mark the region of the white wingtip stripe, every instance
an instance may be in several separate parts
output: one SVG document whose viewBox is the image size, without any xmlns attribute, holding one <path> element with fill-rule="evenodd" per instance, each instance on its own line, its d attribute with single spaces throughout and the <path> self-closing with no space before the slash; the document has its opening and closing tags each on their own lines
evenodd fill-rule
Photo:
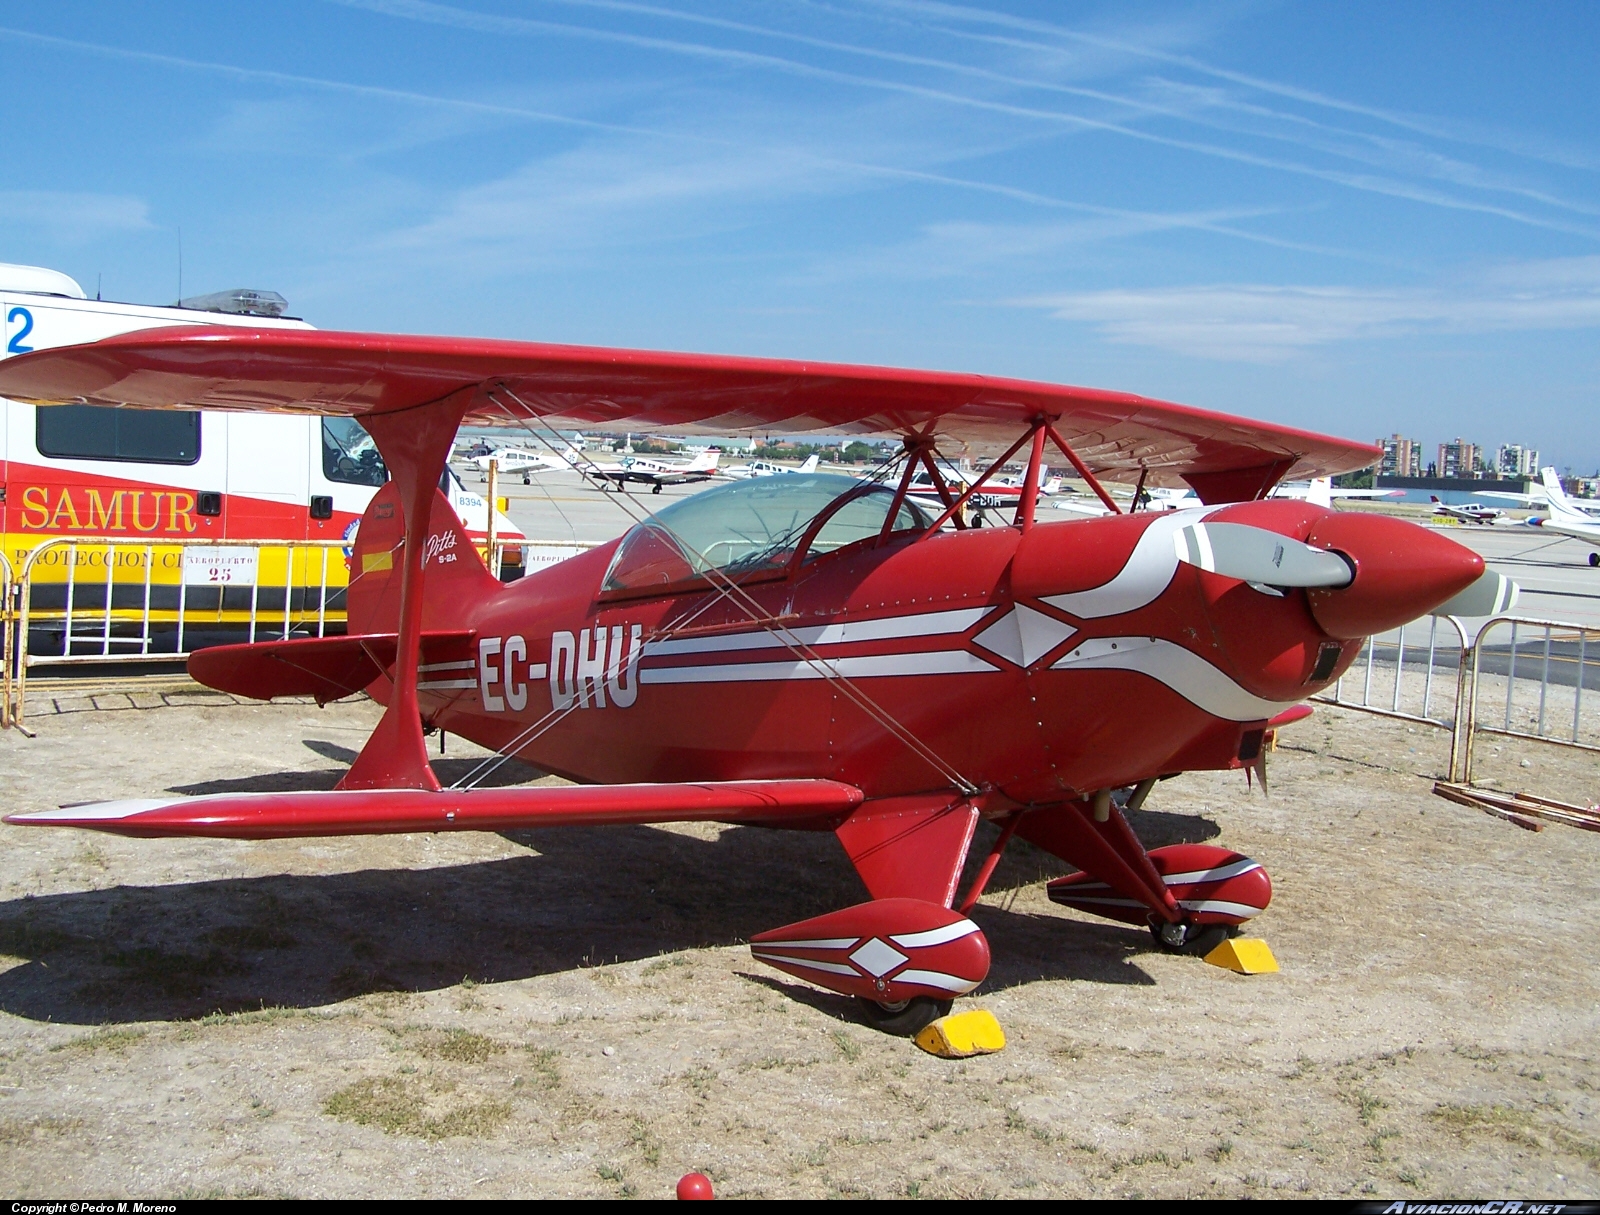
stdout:
<svg viewBox="0 0 1600 1215">
<path fill-rule="evenodd" d="M 70 821 L 117 821 L 167 807 L 189 799 L 130 799 L 118 801 L 91 803 L 12 815 L 12 822 L 19 824 Z"/>
</svg>

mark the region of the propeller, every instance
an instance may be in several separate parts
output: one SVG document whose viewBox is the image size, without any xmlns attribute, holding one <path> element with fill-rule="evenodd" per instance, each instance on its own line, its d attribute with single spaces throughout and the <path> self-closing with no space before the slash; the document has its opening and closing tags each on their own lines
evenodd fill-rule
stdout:
<svg viewBox="0 0 1600 1215">
<path fill-rule="evenodd" d="M 1177 559 L 1201 569 L 1251 583 L 1275 587 L 1336 588 L 1348 586 L 1355 576 L 1351 564 L 1336 552 L 1315 548 L 1270 530 L 1244 524 L 1195 522 L 1175 533 Z"/>
<path fill-rule="evenodd" d="M 1520 589 L 1517 583 L 1492 570 L 1486 570 L 1477 580 L 1444 603 L 1433 609 L 1430 615 L 1438 616 L 1483 617 L 1497 615 L 1510 610 L 1518 600 Z"/>
</svg>

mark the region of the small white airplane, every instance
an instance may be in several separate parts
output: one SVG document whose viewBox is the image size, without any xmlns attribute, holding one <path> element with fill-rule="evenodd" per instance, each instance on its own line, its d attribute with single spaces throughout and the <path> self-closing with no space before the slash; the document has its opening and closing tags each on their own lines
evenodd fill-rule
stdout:
<svg viewBox="0 0 1600 1215">
<path fill-rule="evenodd" d="M 1547 509 L 1551 500 L 1549 492 L 1541 482 L 1530 487 L 1530 492 L 1525 494 L 1506 491 L 1475 491 L 1475 496 L 1513 502 L 1529 508 L 1542 510 Z M 1565 501 L 1568 508 L 1590 516 L 1600 515 L 1600 500 L 1588 500 L 1567 498 Z"/>
<path fill-rule="evenodd" d="M 1483 525 L 1491 525 L 1505 516 L 1506 512 L 1501 509 L 1476 503 L 1453 505 L 1444 503 L 1435 495 L 1431 495 L 1430 500 L 1433 505 L 1435 515 L 1442 515 L 1460 521 Z"/>
<path fill-rule="evenodd" d="M 1281 484 L 1271 491 L 1269 498 L 1299 500 L 1327 508 L 1336 500 L 1367 500 L 1402 496 L 1404 491 L 1383 489 L 1350 489 L 1333 487 L 1329 478 L 1318 478 L 1310 481 Z M 1150 487 L 1141 491 L 1139 506 L 1140 511 L 1164 511 L 1191 508 L 1203 505 L 1191 489 Z M 1070 495 L 1057 499 L 1053 504 L 1054 508 L 1092 516 L 1108 514 L 1106 507 L 1096 499 L 1080 495 Z M 1132 490 L 1121 487 L 1108 487 L 1112 496 L 1131 496 Z"/>
<path fill-rule="evenodd" d="M 817 472 L 820 460 L 818 454 L 813 454 L 797 467 L 791 467 L 764 460 L 752 460 L 745 464 L 733 466 L 720 470 L 719 476 L 739 479 L 799 473 L 803 474 Z"/>
<path fill-rule="evenodd" d="M 506 447 L 497 449 L 489 454 L 475 457 L 471 461 L 480 469 L 481 479 L 486 481 L 491 460 L 495 461 L 498 474 L 502 476 L 521 474 L 525 484 L 531 484 L 531 475 L 573 467 L 578 449 L 572 448 L 566 453 L 542 452 L 531 451 L 523 448 Z"/>
<path fill-rule="evenodd" d="M 999 475 L 986 482 L 982 488 L 968 499 L 968 506 L 975 511 L 1015 509 L 1023 494 L 1023 478 L 1019 476 Z M 931 476 L 924 471 L 914 476 L 907 488 L 907 495 L 940 511 L 944 506 L 944 499 Z M 940 471 L 946 487 L 953 495 L 957 495 L 977 477 L 952 466 L 947 466 Z M 1039 496 L 1052 496 L 1062 488 L 1062 478 L 1046 476 L 1038 486 Z"/>
<path fill-rule="evenodd" d="M 716 477 L 721 451 L 709 448 L 685 462 L 665 462 L 637 456 L 627 456 L 618 462 L 597 462 L 586 459 L 573 460 L 574 466 L 592 476 L 616 485 L 619 492 L 629 483 L 649 484 L 653 493 L 660 493 L 664 486 L 694 483 Z"/>
<path fill-rule="evenodd" d="M 1530 517 L 1526 521 L 1529 525 L 1577 539 L 1600 543 L 1600 521 L 1578 508 L 1561 487 L 1558 475 L 1553 467 L 1545 467 L 1540 471 L 1543 485 L 1549 500 L 1549 516 L 1544 518 Z M 1590 552 L 1588 560 L 1591 567 L 1600 567 L 1600 552 Z"/>
</svg>

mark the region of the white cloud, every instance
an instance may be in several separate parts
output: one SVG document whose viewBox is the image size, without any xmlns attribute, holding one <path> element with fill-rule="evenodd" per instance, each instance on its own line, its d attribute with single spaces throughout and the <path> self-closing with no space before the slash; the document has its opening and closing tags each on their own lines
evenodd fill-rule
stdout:
<svg viewBox="0 0 1600 1215">
<path fill-rule="evenodd" d="M 0 223 L 42 230 L 53 239 L 74 244 L 87 242 L 108 235 L 151 228 L 147 206 L 143 200 L 129 196 L 50 191 L 15 190 L 0 192 Z"/>
<path fill-rule="evenodd" d="M 1429 288 L 1358 288 L 1303 286 L 1224 285 L 1063 293 L 1010 301 L 1018 306 L 1046 309 L 1055 318 L 1088 324 L 1108 341 L 1156 347 L 1181 354 L 1218 360 L 1266 363 L 1285 361 L 1311 348 L 1347 341 L 1393 338 L 1421 333 L 1481 333 L 1501 331 L 1578 329 L 1600 326 L 1600 256 L 1504 265 L 1470 280 Z"/>
<path fill-rule="evenodd" d="M 449 259 L 476 259 L 481 269 L 495 271 L 563 261 L 596 248 L 657 243 L 740 225 L 758 217 L 760 204 L 837 190 L 844 181 L 859 181 L 866 174 L 842 165 L 824 166 L 812 157 L 780 147 L 651 148 L 627 140 L 621 144 L 589 146 L 534 161 L 501 178 L 458 191 L 428 221 L 391 234 L 380 246 Z"/>
</svg>

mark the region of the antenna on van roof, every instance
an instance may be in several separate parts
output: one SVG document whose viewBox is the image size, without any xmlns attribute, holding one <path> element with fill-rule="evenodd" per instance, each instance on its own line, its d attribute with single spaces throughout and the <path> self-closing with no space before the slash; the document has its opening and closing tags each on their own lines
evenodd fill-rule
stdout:
<svg viewBox="0 0 1600 1215">
<path fill-rule="evenodd" d="M 178 286 L 177 299 L 180 303 L 183 297 L 182 284 L 182 234 L 180 225 L 177 230 L 177 249 L 178 259 L 177 263 L 178 277 Z"/>
</svg>

